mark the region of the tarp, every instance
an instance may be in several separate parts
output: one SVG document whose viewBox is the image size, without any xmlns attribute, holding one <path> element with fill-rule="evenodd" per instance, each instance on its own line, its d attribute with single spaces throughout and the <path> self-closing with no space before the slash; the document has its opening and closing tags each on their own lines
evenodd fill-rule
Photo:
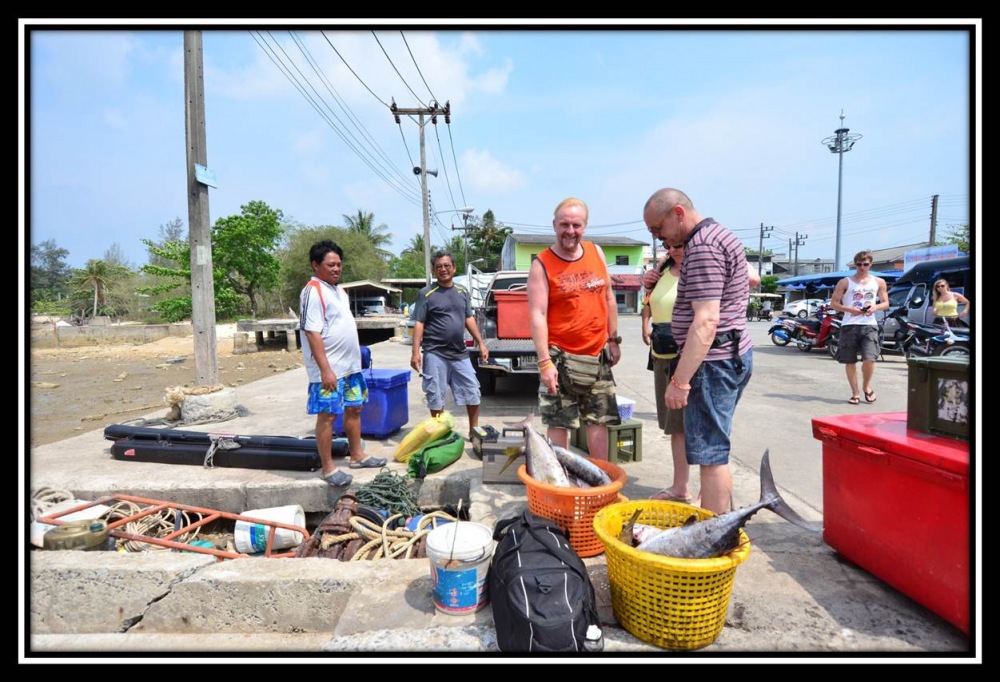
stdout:
<svg viewBox="0 0 1000 682">
<path fill-rule="evenodd" d="M 639 291 L 642 287 L 641 275 L 623 274 L 611 274 L 612 288 L 616 290 L 627 291 Z"/>
</svg>

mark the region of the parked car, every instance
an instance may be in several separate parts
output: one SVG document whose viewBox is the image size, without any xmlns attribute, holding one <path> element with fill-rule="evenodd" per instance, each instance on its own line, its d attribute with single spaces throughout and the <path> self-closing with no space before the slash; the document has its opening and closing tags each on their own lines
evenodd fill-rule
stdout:
<svg viewBox="0 0 1000 682">
<path fill-rule="evenodd" d="M 783 312 L 785 315 L 794 316 L 801 318 L 806 318 L 816 314 L 821 305 L 825 304 L 825 299 L 809 298 L 811 299 L 803 299 L 790 302 L 784 307 Z"/>
</svg>

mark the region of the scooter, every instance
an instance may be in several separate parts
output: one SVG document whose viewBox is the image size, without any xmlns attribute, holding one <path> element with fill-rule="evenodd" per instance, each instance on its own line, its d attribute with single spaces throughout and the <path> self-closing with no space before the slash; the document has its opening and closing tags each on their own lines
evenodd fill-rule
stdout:
<svg viewBox="0 0 1000 682">
<path fill-rule="evenodd" d="M 947 325 L 926 324 L 914 322 L 906 316 L 907 307 L 901 306 L 886 315 L 886 317 L 895 319 L 899 327 L 897 334 L 897 347 L 906 358 L 936 356 L 969 357 L 971 353 L 970 337 L 969 330 L 964 328 L 951 328 Z"/>
<path fill-rule="evenodd" d="M 782 318 L 770 330 L 772 342 L 782 347 L 793 341 L 799 349 L 806 352 L 814 348 L 822 349 L 826 347 L 832 331 L 838 329 L 840 324 L 840 314 L 820 310 L 815 319 Z"/>
<path fill-rule="evenodd" d="M 792 340 L 796 333 L 798 321 L 794 318 L 790 317 L 784 317 L 775 320 L 769 329 L 768 333 L 773 343 L 778 346 L 787 346 Z"/>
</svg>

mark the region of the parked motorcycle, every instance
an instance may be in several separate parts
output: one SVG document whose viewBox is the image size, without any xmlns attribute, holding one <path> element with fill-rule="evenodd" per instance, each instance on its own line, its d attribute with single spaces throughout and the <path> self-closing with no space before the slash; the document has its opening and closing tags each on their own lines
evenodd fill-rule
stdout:
<svg viewBox="0 0 1000 682">
<path fill-rule="evenodd" d="M 914 322 L 906 316 L 907 307 L 901 306 L 886 315 L 886 318 L 895 319 L 899 328 L 897 332 L 897 347 L 906 358 L 934 356 L 970 357 L 971 353 L 970 337 L 969 330 L 965 328 L 951 328 L 947 325 L 926 324 Z"/>
<path fill-rule="evenodd" d="M 814 348 L 821 349 L 826 347 L 831 337 L 831 332 L 839 329 L 840 321 L 840 314 L 824 310 L 818 311 L 815 319 L 783 318 L 770 329 L 772 341 L 777 345 L 784 346 L 791 342 L 795 343 L 800 350 L 807 352 Z"/>
</svg>

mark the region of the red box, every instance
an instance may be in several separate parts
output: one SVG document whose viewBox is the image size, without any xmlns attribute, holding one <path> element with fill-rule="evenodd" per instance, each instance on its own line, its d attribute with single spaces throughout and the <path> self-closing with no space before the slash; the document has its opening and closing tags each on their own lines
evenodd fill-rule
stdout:
<svg viewBox="0 0 1000 682">
<path fill-rule="evenodd" d="M 516 291 L 497 291 L 493 293 L 497 304 L 497 326 L 499 338 L 516 339 L 531 339 L 530 316 L 527 295 L 527 291 L 522 290 Z"/>
<path fill-rule="evenodd" d="M 969 443 L 907 429 L 907 412 L 817 417 L 812 420 L 814 437 L 823 442 L 824 541 L 842 555 L 932 611 L 968 634 L 970 617 Z"/>
</svg>

